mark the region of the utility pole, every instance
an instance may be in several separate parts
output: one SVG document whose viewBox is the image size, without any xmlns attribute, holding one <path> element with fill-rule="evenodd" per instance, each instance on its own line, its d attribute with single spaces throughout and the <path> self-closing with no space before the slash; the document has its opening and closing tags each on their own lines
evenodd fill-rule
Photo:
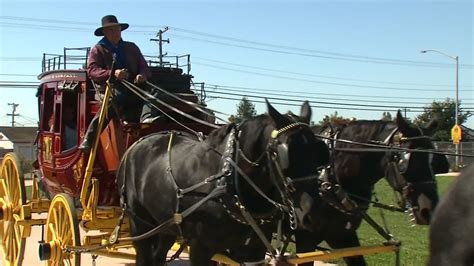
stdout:
<svg viewBox="0 0 474 266">
<path fill-rule="evenodd" d="M 456 170 L 460 164 L 459 163 L 460 156 L 459 155 L 460 151 L 459 150 L 460 143 L 462 135 L 462 131 L 460 126 L 459 123 L 459 117 L 458 113 L 459 109 L 459 56 L 453 56 L 445 53 L 439 50 L 433 49 L 429 49 L 427 50 L 422 50 L 421 53 L 434 52 L 441 54 L 449 58 L 450 58 L 456 62 L 456 70 L 455 93 L 455 124 L 453 128 L 452 127 L 452 132 L 451 136 L 453 140 L 453 144 L 455 145 L 455 152 L 456 154 L 455 161 L 456 167 L 455 165 Z M 456 132 L 456 134 L 452 133 Z"/>
<path fill-rule="evenodd" d="M 170 42 L 169 39 L 164 40 L 163 37 L 163 33 L 164 33 L 170 28 L 166 27 L 165 26 L 164 30 L 159 30 L 157 34 L 158 39 L 149 39 L 152 41 L 157 41 L 159 45 L 159 66 L 162 67 L 164 62 L 163 61 L 163 56 L 167 55 L 167 53 L 164 53 L 163 55 L 163 43 L 168 43 Z"/>
<path fill-rule="evenodd" d="M 11 127 L 15 127 L 15 116 L 19 116 L 19 114 L 16 114 L 16 109 L 19 105 L 20 104 L 12 103 L 8 103 L 9 106 L 12 106 L 12 113 L 7 113 L 7 116 L 12 116 Z"/>
<path fill-rule="evenodd" d="M 407 109 L 405 106 L 404 111 L 404 117 L 406 120 L 407 116 Z M 408 110 L 409 110 L 409 109 L 408 108 Z"/>
</svg>

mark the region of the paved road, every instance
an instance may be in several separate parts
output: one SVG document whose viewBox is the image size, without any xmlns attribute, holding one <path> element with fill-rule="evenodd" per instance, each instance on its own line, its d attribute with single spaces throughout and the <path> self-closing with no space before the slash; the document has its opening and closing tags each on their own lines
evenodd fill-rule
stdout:
<svg viewBox="0 0 474 266">
<path fill-rule="evenodd" d="M 31 236 L 27 239 L 25 255 L 24 259 L 23 266 L 33 266 L 44 265 L 45 263 L 39 260 L 38 253 L 38 242 L 41 238 L 41 228 L 37 226 L 33 227 Z M 110 257 L 99 256 L 96 260 L 96 266 L 128 266 L 135 265 L 134 261 L 126 260 L 122 259 L 108 258 Z M 185 266 L 190 265 L 186 254 L 182 253 L 180 258 L 176 260 L 169 264 L 171 266 Z M 81 255 L 81 265 L 86 266 L 92 265 L 92 259 L 90 255 Z M 321 262 L 316 262 L 313 264 L 318 266 L 325 265 L 336 265 L 334 264 L 325 264 Z"/>
<path fill-rule="evenodd" d="M 45 263 L 39 260 L 38 253 L 38 243 L 41 239 L 41 227 L 37 226 L 33 226 L 31 236 L 27 240 L 26 245 L 26 249 L 23 264 L 25 266 L 31 266 L 44 265 Z M 130 260 L 119 259 L 102 256 L 99 256 L 96 260 L 96 266 L 122 266 L 135 265 L 135 262 Z M 182 253 L 179 259 L 176 260 L 169 264 L 171 266 L 184 266 L 190 264 L 186 253 Z M 86 254 L 81 256 L 81 265 L 86 266 L 92 265 L 92 260 L 91 255 Z M 335 265 L 333 264 L 325 264 L 321 262 L 315 262 L 314 266 L 315 265 Z M 31 186 L 31 180 L 26 180 L 26 186 Z M 47 214 L 41 214 L 41 217 L 46 217 Z M 169 255 L 170 256 L 174 254 L 172 251 Z M 82 232 L 81 235 L 85 235 Z"/>
<path fill-rule="evenodd" d="M 27 240 L 24 261 L 23 266 L 31 266 L 44 265 L 45 263 L 39 260 L 38 253 L 38 242 L 41 238 L 41 227 L 37 226 L 32 228 L 32 232 L 31 236 Z M 102 256 L 99 256 L 96 261 L 96 266 L 118 266 L 135 265 L 134 261 L 128 260 L 111 258 Z M 168 265 L 175 266 L 180 266 L 189 265 L 188 261 L 184 253 L 180 259 Z M 92 260 L 91 256 L 86 254 L 81 256 L 81 265 L 87 266 L 92 264 Z"/>
</svg>

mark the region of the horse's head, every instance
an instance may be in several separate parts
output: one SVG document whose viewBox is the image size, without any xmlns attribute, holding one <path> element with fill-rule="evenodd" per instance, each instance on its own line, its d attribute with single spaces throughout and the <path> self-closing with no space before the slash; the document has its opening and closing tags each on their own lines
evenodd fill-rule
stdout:
<svg viewBox="0 0 474 266">
<path fill-rule="evenodd" d="M 395 137 L 403 148 L 409 149 L 409 151 L 403 151 L 398 153 L 397 164 L 398 171 L 406 182 L 401 192 L 406 200 L 412 208 L 413 214 L 417 224 L 429 224 L 431 215 L 438 201 L 438 195 L 435 177 L 436 172 L 433 171 L 432 163 L 434 158 L 432 154 L 424 152 L 420 152 L 410 151 L 415 149 L 426 150 L 430 150 L 435 149 L 430 137 L 437 125 L 437 121 L 434 119 L 425 127 L 416 127 L 411 125 L 404 119 L 399 111 L 397 114 L 396 123 L 400 135 Z M 393 183 L 393 177 L 389 177 L 389 182 Z M 436 156 L 437 160 L 441 160 L 443 158 Z M 442 171 L 446 169 L 439 169 Z"/>
<path fill-rule="evenodd" d="M 316 138 L 308 125 L 311 115 L 311 109 L 307 101 L 303 104 L 298 121 L 279 113 L 271 104 L 267 102 L 268 115 L 263 115 L 259 117 L 245 121 L 240 127 L 240 134 L 242 157 L 246 160 L 241 160 L 242 169 L 247 169 L 247 172 L 255 172 L 256 176 L 269 176 L 271 181 L 278 189 L 283 204 L 291 203 L 284 201 L 289 201 L 297 207 L 300 203 L 301 195 L 298 182 L 304 177 L 313 177 L 314 182 L 316 182 L 316 175 L 319 167 L 329 162 L 329 151 L 326 145 L 321 141 Z"/>
<path fill-rule="evenodd" d="M 292 119 L 285 115 L 280 114 L 272 105 L 267 102 L 268 113 L 275 124 L 275 128 L 272 134 L 274 145 L 274 151 L 278 158 L 283 171 L 284 175 L 291 178 L 297 178 L 314 174 L 318 167 L 328 164 L 329 160 L 329 151 L 324 142 L 316 138 L 309 126 L 311 115 L 311 108 L 307 100 L 302 106 L 298 119 Z"/>
</svg>

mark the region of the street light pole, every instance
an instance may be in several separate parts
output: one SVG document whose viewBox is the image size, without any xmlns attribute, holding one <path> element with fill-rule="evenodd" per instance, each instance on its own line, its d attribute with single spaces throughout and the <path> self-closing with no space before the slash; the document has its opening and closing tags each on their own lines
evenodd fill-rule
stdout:
<svg viewBox="0 0 474 266">
<path fill-rule="evenodd" d="M 421 53 L 434 52 L 436 52 L 443 55 L 448 57 L 456 61 L 456 79 L 455 98 L 455 125 L 458 126 L 459 124 L 458 108 L 459 100 L 459 56 L 452 56 L 441 51 L 434 49 L 429 49 L 427 50 L 422 50 Z M 456 153 L 455 159 L 456 169 L 459 165 L 459 143 L 455 143 L 455 155 Z"/>
</svg>

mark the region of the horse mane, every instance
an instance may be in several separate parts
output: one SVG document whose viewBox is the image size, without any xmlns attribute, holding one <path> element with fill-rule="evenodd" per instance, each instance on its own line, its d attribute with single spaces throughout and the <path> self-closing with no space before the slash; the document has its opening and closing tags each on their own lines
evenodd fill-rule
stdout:
<svg viewBox="0 0 474 266">
<path fill-rule="evenodd" d="M 207 135 L 206 141 L 211 147 L 216 148 L 219 144 L 224 142 L 227 136 L 230 132 L 232 129 L 236 127 L 236 123 L 230 123 L 228 124 L 222 125 L 222 126 L 216 129 L 212 130 L 208 136 Z"/>
<path fill-rule="evenodd" d="M 380 140 L 381 135 L 387 130 L 387 126 L 392 125 L 397 126 L 393 122 L 389 121 L 375 120 L 355 120 L 341 126 L 332 126 L 344 132 L 346 130 L 354 130 L 354 135 L 355 133 L 357 139 L 352 140 L 366 141 L 375 140 Z"/>
</svg>

